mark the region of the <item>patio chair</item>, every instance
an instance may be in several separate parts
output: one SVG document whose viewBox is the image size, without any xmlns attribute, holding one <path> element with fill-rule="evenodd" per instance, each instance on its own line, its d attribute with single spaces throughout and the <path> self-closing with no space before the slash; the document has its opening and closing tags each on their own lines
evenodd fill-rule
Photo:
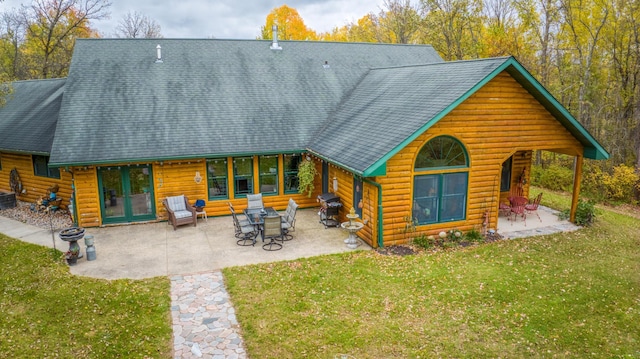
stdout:
<svg viewBox="0 0 640 359">
<path fill-rule="evenodd" d="M 243 226 L 250 225 L 250 223 L 246 216 L 242 214 L 243 215 L 238 215 L 235 210 L 234 207 L 231 202 L 228 202 L 229 209 L 233 216 L 234 215 L 235 215 L 240 225 Z"/>
<path fill-rule="evenodd" d="M 235 232 L 235 237 L 239 239 L 235 242 L 241 246 L 250 246 L 248 245 L 254 246 L 256 242 L 257 230 L 254 226 L 249 224 L 245 225 L 240 224 L 240 223 L 235 212 L 232 212 L 232 216 L 234 224 Z"/>
<path fill-rule="evenodd" d="M 291 232 L 295 231 L 295 218 L 298 206 L 298 205 L 293 199 L 289 199 L 288 205 L 284 214 L 281 216 L 282 226 L 284 233 L 284 240 L 289 240 L 293 239 Z"/>
<path fill-rule="evenodd" d="M 513 215 L 513 219 L 511 225 L 516 221 L 518 216 L 521 216 L 523 219 L 525 227 L 526 227 L 526 215 L 525 206 L 528 202 L 527 198 L 521 197 L 516 197 L 511 199 L 511 214 Z"/>
<path fill-rule="evenodd" d="M 247 194 L 247 198 L 248 204 L 247 208 L 254 209 L 252 208 L 257 208 L 261 209 L 264 208 L 263 198 L 262 197 L 262 193 L 257 193 L 259 194 Z"/>
<path fill-rule="evenodd" d="M 263 244 L 263 249 L 269 251 L 273 251 L 281 249 L 284 246 L 280 243 L 276 242 L 276 238 L 280 238 L 280 241 L 284 241 L 284 233 L 282 227 L 281 217 L 278 215 L 272 215 L 264 218 L 264 223 L 262 233 L 262 240 L 269 239 L 268 243 Z"/>
<path fill-rule="evenodd" d="M 541 201 L 542 196 L 542 192 L 531 201 L 528 202 L 530 203 L 525 204 L 525 210 L 527 214 L 535 213 L 541 222 L 543 222 L 542 221 L 537 211 Z"/>
<path fill-rule="evenodd" d="M 194 228 L 197 224 L 196 212 L 195 208 L 190 205 L 187 197 L 183 195 L 175 196 L 166 197 L 162 202 L 168 213 L 168 223 L 173 225 L 174 230 L 176 230 L 177 226 L 193 223 Z"/>
<path fill-rule="evenodd" d="M 511 206 L 509 203 L 501 202 L 499 204 L 499 214 L 501 214 L 507 217 L 510 216 L 511 212 Z"/>
</svg>

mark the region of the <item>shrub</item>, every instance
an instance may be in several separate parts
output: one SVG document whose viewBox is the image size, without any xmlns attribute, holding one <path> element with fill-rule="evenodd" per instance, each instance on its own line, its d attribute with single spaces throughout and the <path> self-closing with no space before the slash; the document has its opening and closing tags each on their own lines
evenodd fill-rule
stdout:
<svg viewBox="0 0 640 359">
<path fill-rule="evenodd" d="M 579 200 L 576 212 L 576 216 L 575 223 L 581 226 L 590 226 L 594 222 L 596 217 L 596 213 L 595 202 L 590 200 L 585 201 Z M 567 220 L 570 216 L 570 210 L 568 209 L 561 212 L 558 216 L 561 220 Z"/>
<path fill-rule="evenodd" d="M 537 166 L 532 166 L 531 175 L 531 183 L 534 185 L 558 191 L 571 191 L 573 186 L 573 170 L 554 164 L 544 168 Z"/>
<path fill-rule="evenodd" d="M 430 249 L 436 246 L 437 242 L 434 236 L 427 236 L 424 234 L 420 234 L 420 235 L 414 238 L 412 243 L 418 247 L 425 249 Z"/>
<path fill-rule="evenodd" d="M 467 241 L 474 242 L 482 242 L 484 241 L 484 237 L 481 232 L 474 228 L 470 230 L 465 234 L 465 238 Z"/>
<path fill-rule="evenodd" d="M 602 180 L 606 193 L 608 199 L 614 201 L 632 202 L 634 197 L 636 188 L 639 184 L 640 178 L 633 167 L 622 164 L 613 168 L 613 174 L 604 174 Z"/>
</svg>

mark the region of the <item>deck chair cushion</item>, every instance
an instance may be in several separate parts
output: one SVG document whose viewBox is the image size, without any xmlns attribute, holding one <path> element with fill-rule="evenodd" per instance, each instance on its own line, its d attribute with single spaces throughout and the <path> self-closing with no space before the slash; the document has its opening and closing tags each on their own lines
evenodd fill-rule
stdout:
<svg viewBox="0 0 640 359">
<path fill-rule="evenodd" d="M 186 209 L 184 195 L 179 195 L 181 196 L 175 196 L 167 197 L 167 203 L 171 209 L 175 212 L 186 211 Z"/>
</svg>

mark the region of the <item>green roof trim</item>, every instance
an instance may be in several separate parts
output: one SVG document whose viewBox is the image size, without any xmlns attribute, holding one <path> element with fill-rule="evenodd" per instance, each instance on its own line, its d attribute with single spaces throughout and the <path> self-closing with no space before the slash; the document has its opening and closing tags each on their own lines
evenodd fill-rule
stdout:
<svg viewBox="0 0 640 359">
<path fill-rule="evenodd" d="M 378 166 L 374 168 L 373 166 L 364 171 L 362 174 L 363 177 L 369 177 L 382 176 L 386 175 L 387 166 L 385 160 L 385 162 Z"/>
<path fill-rule="evenodd" d="M 584 157 L 597 160 L 604 160 L 609 159 L 610 155 L 593 137 L 569 112 L 566 108 L 562 105 L 514 58 L 512 56 L 505 70 L 512 76 L 539 101 L 557 118 L 559 117 L 560 122 L 584 145 Z M 567 126 L 567 122 L 572 126 Z M 526 82 L 522 82 L 523 78 Z"/>
<path fill-rule="evenodd" d="M 429 120 L 415 132 L 363 171 L 363 176 L 368 177 L 386 173 L 386 162 L 454 109 L 503 71 L 507 71 L 512 76 L 527 90 L 571 132 L 584 146 L 584 157 L 597 160 L 609 158 L 609 154 L 567 110 L 513 57 L 505 57 L 503 63 L 498 66 L 456 100 L 435 116 Z"/>
</svg>

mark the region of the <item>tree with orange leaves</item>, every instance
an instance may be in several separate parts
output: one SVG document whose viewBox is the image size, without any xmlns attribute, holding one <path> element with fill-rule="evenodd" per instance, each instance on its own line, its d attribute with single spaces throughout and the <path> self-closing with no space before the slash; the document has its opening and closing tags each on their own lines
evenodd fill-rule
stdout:
<svg viewBox="0 0 640 359">
<path fill-rule="evenodd" d="M 297 10 L 286 5 L 282 5 L 281 7 L 275 8 L 267 15 L 265 26 L 261 27 L 261 39 L 272 39 L 272 26 L 277 24 L 278 32 L 278 39 L 287 40 L 316 40 L 318 37 L 316 32 L 306 26 L 302 18 L 299 14 Z"/>
</svg>

